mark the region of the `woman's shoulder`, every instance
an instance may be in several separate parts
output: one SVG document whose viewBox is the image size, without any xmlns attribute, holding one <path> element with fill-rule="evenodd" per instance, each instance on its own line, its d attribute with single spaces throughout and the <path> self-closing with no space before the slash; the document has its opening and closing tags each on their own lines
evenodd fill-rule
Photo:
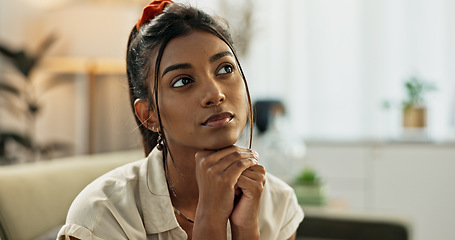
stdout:
<svg viewBox="0 0 455 240">
<path fill-rule="evenodd" d="M 293 188 L 283 181 L 270 173 L 266 173 L 266 181 L 261 198 L 259 216 L 259 222 L 261 234 L 261 238 L 266 239 L 288 239 L 296 230 L 303 218 L 303 212 L 297 201 Z"/>
<path fill-rule="evenodd" d="M 126 164 L 116 168 L 104 174 L 96 179 L 88 185 L 86 187 L 79 195 L 88 195 L 87 197 L 95 196 L 109 198 L 119 194 L 119 190 L 123 189 L 138 181 L 140 177 L 140 171 L 142 167 L 147 163 L 147 159 L 142 159 L 137 161 Z"/>
<path fill-rule="evenodd" d="M 67 222 L 76 223 L 92 231 L 106 223 L 107 224 L 112 221 L 119 221 L 119 218 L 129 218 L 129 215 L 140 215 L 138 184 L 141 176 L 141 170 L 147 162 L 145 158 L 138 161 L 126 164 L 108 172 L 95 180 L 85 187 L 74 200 L 69 210 L 67 217 Z"/>
<path fill-rule="evenodd" d="M 297 202 L 295 193 L 293 188 L 285 182 L 277 177 L 267 172 L 266 177 L 266 181 L 261 198 L 261 204 L 262 210 L 269 209 L 273 209 L 278 213 L 283 213 L 286 209 L 291 208 L 297 208 L 299 207 Z"/>
<path fill-rule="evenodd" d="M 266 173 L 266 183 L 264 187 L 264 191 L 265 190 L 272 193 L 279 194 L 294 194 L 294 191 L 292 187 L 290 186 L 285 182 L 279 178 L 269 173 Z"/>
</svg>

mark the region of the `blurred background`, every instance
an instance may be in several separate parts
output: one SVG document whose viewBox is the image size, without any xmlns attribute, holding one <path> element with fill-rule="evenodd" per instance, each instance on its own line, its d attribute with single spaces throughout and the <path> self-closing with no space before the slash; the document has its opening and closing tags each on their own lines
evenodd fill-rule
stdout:
<svg viewBox="0 0 455 240">
<path fill-rule="evenodd" d="M 252 98 L 263 117 L 256 127 L 255 147 L 263 157 L 267 170 L 298 186 L 296 179 L 313 182 L 318 188 L 314 199 L 304 203 L 320 208 L 398 215 L 408 221 L 413 239 L 450 239 L 455 233 L 455 196 L 453 171 L 455 164 L 455 29 L 455 1 L 447 0 L 230 0 L 194 0 L 185 2 L 227 19 L 231 26 L 240 60 L 248 81 Z M 140 16 L 142 9 L 150 1 L 140 0 L 0 0 L 0 134 L 1 166 L 53 160 L 64 157 L 134 150 L 140 151 L 141 143 L 129 104 L 124 62 L 128 34 Z"/>
</svg>

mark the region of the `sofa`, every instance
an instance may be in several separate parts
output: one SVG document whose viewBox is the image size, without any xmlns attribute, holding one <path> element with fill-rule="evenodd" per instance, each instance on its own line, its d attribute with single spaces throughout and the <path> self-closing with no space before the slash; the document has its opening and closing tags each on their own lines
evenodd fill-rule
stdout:
<svg viewBox="0 0 455 240">
<path fill-rule="evenodd" d="M 70 157 L 24 164 L 5 166 L 0 167 L 0 240 L 34 240 L 55 239 L 59 228 L 64 224 L 67 212 L 73 200 L 82 189 L 89 183 L 106 172 L 126 163 L 138 160 L 144 157 L 142 150 L 132 150 L 128 151 L 100 154 Z"/>
</svg>

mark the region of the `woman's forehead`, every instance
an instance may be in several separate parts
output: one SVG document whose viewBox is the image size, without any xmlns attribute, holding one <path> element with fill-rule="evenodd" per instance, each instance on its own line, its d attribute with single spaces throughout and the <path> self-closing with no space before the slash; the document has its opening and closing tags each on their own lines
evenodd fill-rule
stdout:
<svg viewBox="0 0 455 240">
<path fill-rule="evenodd" d="M 162 58 L 161 59 L 160 70 L 165 68 L 168 65 L 179 63 L 190 63 L 196 61 L 206 60 L 209 61 L 212 56 L 221 52 L 232 52 L 228 45 L 222 40 L 218 37 L 211 33 L 204 31 L 199 30 L 195 30 L 188 34 L 177 37 L 169 41 L 163 52 Z"/>
</svg>

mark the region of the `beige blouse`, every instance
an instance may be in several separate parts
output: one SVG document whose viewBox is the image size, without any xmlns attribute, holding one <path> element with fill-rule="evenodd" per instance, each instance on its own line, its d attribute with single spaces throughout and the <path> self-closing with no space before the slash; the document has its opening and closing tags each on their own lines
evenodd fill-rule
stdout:
<svg viewBox="0 0 455 240">
<path fill-rule="evenodd" d="M 92 239 L 97 240 L 106 239 L 158 239 L 162 240 L 179 239 L 187 239 L 186 233 L 179 225 L 174 214 L 166 182 L 161 152 L 154 149 L 147 158 L 120 167 L 102 176 L 90 184 L 77 196 L 69 210 L 66 223 L 58 233 L 57 239 L 67 239 L 71 236 L 81 239 Z M 271 240 L 288 239 L 296 230 L 303 218 L 303 212 L 296 199 L 293 189 L 283 182 L 270 174 L 266 174 L 266 183 L 261 197 L 259 217 L 259 224 L 261 240 Z M 228 223 L 228 239 L 231 239 Z"/>
</svg>

